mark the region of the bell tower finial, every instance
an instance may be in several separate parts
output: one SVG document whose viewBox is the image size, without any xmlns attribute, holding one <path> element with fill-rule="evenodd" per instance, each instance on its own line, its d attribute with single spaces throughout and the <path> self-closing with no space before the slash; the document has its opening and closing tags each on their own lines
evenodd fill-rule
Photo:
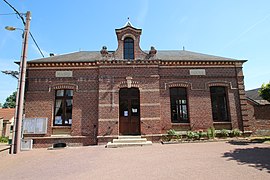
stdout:
<svg viewBox="0 0 270 180">
<path fill-rule="evenodd" d="M 130 21 L 130 17 L 127 17 L 127 21 L 125 25 L 125 26 L 129 26 L 133 27 Z"/>
</svg>

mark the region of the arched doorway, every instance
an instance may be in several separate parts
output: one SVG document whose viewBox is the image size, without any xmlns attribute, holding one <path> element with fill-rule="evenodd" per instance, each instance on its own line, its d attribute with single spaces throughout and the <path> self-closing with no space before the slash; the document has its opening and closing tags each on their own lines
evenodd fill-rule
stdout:
<svg viewBox="0 0 270 180">
<path fill-rule="evenodd" d="M 140 133 L 140 98 L 139 89 L 137 88 L 121 88 L 119 92 L 119 133 L 122 135 L 139 135 Z"/>
</svg>

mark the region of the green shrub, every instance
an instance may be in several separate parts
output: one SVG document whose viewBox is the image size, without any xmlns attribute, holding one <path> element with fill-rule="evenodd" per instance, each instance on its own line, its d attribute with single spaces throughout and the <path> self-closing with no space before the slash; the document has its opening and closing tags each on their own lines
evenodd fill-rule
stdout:
<svg viewBox="0 0 270 180">
<path fill-rule="evenodd" d="M 200 134 L 200 138 L 203 138 L 208 137 L 207 132 L 199 132 Z"/>
<path fill-rule="evenodd" d="M 198 130 L 197 132 L 194 132 L 198 134 L 199 138 L 200 139 L 206 137 L 207 137 L 207 133 L 202 130 Z"/>
<path fill-rule="evenodd" d="M 231 132 L 232 137 L 238 137 L 242 135 L 242 133 L 239 129 L 235 128 L 237 129 L 233 129 Z"/>
<path fill-rule="evenodd" d="M 177 135 L 176 134 L 176 131 L 173 129 L 171 129 L 167 131 L 167 134 L 173 136 Z"/>
<path fill-rule="evenodd" d="M 208 139 L 211 139 L 212 138 L 211 133 L 211 129 L 209 127 L 207 130 L 207 135 Z"/>
<path fill-rule="evenodd" d="M 213 127 L 209 128 L 207 130 L 207 136 L 209 139 L 217 137 L 216 136 L 215 128 Z"/>
<path fill-rule="evenodd" d="M 188 131 L 187 134 L 188 139 L 199 139 L 200 137 L 199 132 Z"/>
<path fill-rule="evenodd" d="M 192 131 L 187 131 L 187 138 L 189 139 L 193 139 L 194 136 Z"/>
<path fill-rule="evenodd" d="M 0 139 L 0 143 L 7 143 L 8 141 L 8 137 L 2 137 L 1 135 Z"/>
<path fill-rule="evenodd" d="M 222 129 L 220 132 L 221 137 L 228 137 L 230 133 L 230 131 L 226 129 Z"/>
<path fill-rule="evenodd" d="M 171 141 L 173 139 L 180 139 L 180 135 L 176 133 L 177 132 L 173 129 L 171 129 L 167 131 L 167 135 L 168 134 L 165 138 L 164 136 L 164 140 Z"/>
<path fill-rule="evenodd" d="M 195 140 L 200 139 L 200 133 L 198 132 L 193 132 L 194 134 L 194 138 Z"/>
</svg>

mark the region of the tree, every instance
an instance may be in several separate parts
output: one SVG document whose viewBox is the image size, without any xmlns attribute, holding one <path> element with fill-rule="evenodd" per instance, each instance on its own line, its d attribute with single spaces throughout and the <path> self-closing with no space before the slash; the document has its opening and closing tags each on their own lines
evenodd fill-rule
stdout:
<svg viewBox="0 0 270 180">
<path fill-rule="evenodd" d="M 15 108 L 16 104 L 16 96 L 17 92 L 16 91 L 14 92 L 8 97 L 6 99 L 5 103 L 3 104 L 3 108 Z"/>
<path fill-rule="evenodd" d="M 262 84 L 261 89 L 258 91 L 260 96 L 264 99 L 270 102 L 270 82 L 267 84 Z"/>
</svg>

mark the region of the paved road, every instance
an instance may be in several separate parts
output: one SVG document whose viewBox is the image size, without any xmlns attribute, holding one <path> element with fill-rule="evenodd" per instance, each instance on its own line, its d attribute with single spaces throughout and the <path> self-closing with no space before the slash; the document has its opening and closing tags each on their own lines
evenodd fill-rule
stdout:
<svg viewBox="0 0 270 180">
<path fill-rule="evenodd" d="M 103 146 L 80 147 L 57 150 L 36 149 L 31 151 L 25 151 L 18 155 L 1 157 L 0 162 L 0 180 L 11 179 L 80 179 L 148 179 L 178 179 L 229 179 L 257 179 L 270 179 L 270 144 L 246 144 L 219 142 L 211 142 L 209 143 L 198 143 L 176 144 L 166 145 L 156 144 L 146 147 L 135 147 L 108 149 Z"/>
<path fill-rule="evenodd" d="M 0 159 L 4 156 L 5 156 L 9 154 L 9 150 L 10 146 L 6 143 L 0 143 Z"/>
</svg>

